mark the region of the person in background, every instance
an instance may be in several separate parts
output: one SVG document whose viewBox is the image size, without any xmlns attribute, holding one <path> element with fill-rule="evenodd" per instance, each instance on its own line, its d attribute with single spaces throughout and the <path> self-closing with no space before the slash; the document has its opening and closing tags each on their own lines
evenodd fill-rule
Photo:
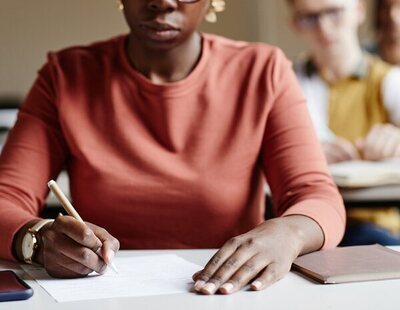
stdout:
<svg viewBox="0 0 400 310">
<path fill-rule="evenodd" d="M 400 65 L 400 0 L 375 0 L 374 16 L 375 18 L 376 44 L 371 51 L 376 53 L 385 61 L 394 65 Z"/>
<path fill-rule="evenodd" d="M 95 271 L 102 273 L 120 247 L 128 249 L 220 248 L 203 269 L 194 275 L 194 289 L 203 294 L 233 293 L 250 283 L 252 291 L 264 289 L 285 275 L 298 255 L 336 246 L 344 234 L 345 214 L 342 200 L 329 174 L 325 159 L 310 120 L 304 98 L 289 61 L 279 49 L 268 45 L 238 42 L 210 34 L 202 34 L 197 30 L 204 17 L 214 22 L 224 3 L 220 0 L 124 0 L 119 3 L 131 33 L 86 46 L 78 46 L 51 53 L 20 110 L 18 118 L 0 157 L 0 257 L 39 263 L 54 277 L 80 277 Z M 63 167 L 67 167 L 74 206 L 90 228 L 69 216 L 60 216 L 52 222 L 43 221 L 39 215 L 48 191 L 46 183 L 57 176 Z M 264 175 L 268 181 L 273 195 L 276 218 L 264 221 Z"/>
<path fill-rule="evenodd" d="M 358 35 L 358 31 L 365 18 L 366 12 L 365 2 L 361 0 L 288 0 L 292 15 L 291 22 L 294 30 L 305 42 L 309 49 L 309 55 L 295 64 L 295 71 L 307 99 L 308 108 L 328 162 L 333 163 L 361 159 L 377 161 L 400 157 L 400 149 L 400 70 L 384 62 L 377 57 L 362 50 Z M 343 244 L 364 243 L 400 244 L 400 239 L 386 229 L 397 230 L 398 224 L 394 228 L 391 222 L 400 223 L 400 217 L 397 209 L 367 211 L 354 209 L 349 212 L 350 222 L 363 220 L 384 222 L 382 229 L 368 223 L 354 226 L 358 231 L 347 232 Z M 382 221 L 382 216 L 388 220 Z M 393 222 L 393 216 L 398 217 Z"/>
</svg>

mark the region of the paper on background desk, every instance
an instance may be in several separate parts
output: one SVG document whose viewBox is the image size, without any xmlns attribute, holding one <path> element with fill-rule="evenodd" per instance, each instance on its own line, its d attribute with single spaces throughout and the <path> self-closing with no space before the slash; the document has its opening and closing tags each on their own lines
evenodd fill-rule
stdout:
<svg viewBox="0 0 400 310">
<path fill-rule="evenodd" d="M 45 272 L 43 268 L 27 265 L 21 267 L 32 277 L 58 302 L 65 302 L 96 299 L 158 295 L 189 292 L 193 282 L 191 276 L 202 267 L 188 261 L 176 255 L 168 254 L 164 255 L 155 255 L 147 256 L 115 258 L 114 262 L 120 272 L 116 275 L 113 271 L 109 270 L 103 275 L 92 274 L 85 278 L 75 279 L 56 279 L 52 278 Z"/>
</svg>

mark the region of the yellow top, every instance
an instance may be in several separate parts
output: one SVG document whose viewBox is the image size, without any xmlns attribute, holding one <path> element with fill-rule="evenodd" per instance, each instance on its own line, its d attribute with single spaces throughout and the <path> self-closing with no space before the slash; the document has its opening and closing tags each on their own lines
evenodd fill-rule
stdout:
<svg viewBox="0 0 400 310">
<path fill-rule="evenodd" d="M 366 55 L 357 72 L 350 77 L 339 82 L 333 85 L 329 85 L 329 109 L 328 115 L 329 127 L 334 134 L 354 142 L 358 139 L 364 137 L 373 125 L 379 123 L 386 123 L 389 121 L 388 114 L 385 108 L 382 97 L 381 87 L 384 77 L 392 67 L 373 55 Z"/>
</svg>

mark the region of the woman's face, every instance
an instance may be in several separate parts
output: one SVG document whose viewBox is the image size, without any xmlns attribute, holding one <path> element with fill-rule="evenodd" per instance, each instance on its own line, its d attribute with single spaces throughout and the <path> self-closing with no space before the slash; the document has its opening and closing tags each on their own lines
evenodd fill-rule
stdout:
<svg viewBox="0 0 400 310">
<path fill-rule="evenodd" d="M 185 42 L 194 33 L 201 22 L 209 6 L 209 0 L 200 0 L 194 3 L 182 3 L 177 0 L 123 0 L 125 18 L 131 30 L 131 34 L 135 40 L 136 44 L 142 44 L 145 48 L 166 50 L 171 49 Z"/>
</svg>

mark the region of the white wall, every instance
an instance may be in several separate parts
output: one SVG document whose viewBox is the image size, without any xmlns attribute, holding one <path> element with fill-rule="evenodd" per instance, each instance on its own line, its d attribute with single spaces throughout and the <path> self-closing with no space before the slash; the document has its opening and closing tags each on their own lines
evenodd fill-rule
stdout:
<svg viewBox="0 0 400 310">
<path fill-rule="evenodd" d="M 36 72 L 45 61 L 46 51 L 55 50 L 71 45 L 89 43 L 95 40 L 106 38 L 127 31 L 122 15 L 117 9 L 114 0 L 33 0 L 22 1 L 9 0 L 1 0 L 0 21 L 0 97 L 10 95 L 24 96 L 35 78 Z M 304 48 L 287 26 L 288 16 L 285 0 L 227 0 L 227 11 L 220 14 L 218 23 L 214 25 L 203 25 L 202 30 L 221 34 L 236 39 L 252 41 L 263 41 L 278 45 L 292 58 Z"/>
</svg>

